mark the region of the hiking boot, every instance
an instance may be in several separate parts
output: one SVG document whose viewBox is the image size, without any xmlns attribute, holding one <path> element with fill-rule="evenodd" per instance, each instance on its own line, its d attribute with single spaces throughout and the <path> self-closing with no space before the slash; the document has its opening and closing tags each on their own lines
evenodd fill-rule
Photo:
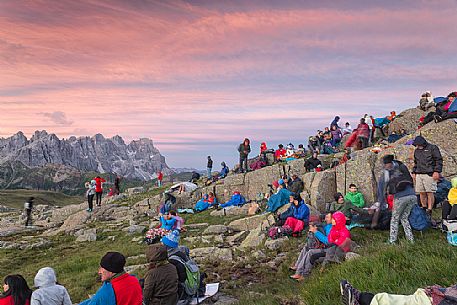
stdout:
<svg viewBox="0 0 457 305">
<path fill-rule="evenodd" d="M 346 280 L 342 280 L 340 283 L 340 289 L 342 289 L 342 301 L 344 305 L 359 305 L 359 303 L 360 291 L 355 288 Z"/>
</svg>

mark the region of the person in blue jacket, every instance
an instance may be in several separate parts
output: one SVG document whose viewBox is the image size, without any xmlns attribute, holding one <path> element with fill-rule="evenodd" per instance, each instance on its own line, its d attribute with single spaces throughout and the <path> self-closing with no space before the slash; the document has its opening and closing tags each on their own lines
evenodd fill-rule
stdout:
<svg viewBox="0 0 457 305">
<path fill-rule="evenodd" d="M 166 230 L 168 231 L 172 230 L 176 222 L 176 219 L 172 217 L 173 216 L 169 213 L 161 216 L 160 217 L 161 228 Z"/>
<path fill-rule="evenodd" d="M 194 208 L 195 211 L 198 212 L 204 211 L 209 208 L 210 205 L 209 200 L 209 196 L 208 194 L 204 194 L 202 198 L 197 202 Z"/>
<path fill-rule="evenodd" d="M 311 258 L 314 255 L 319 254 L 324 252 L 325 247 L 329 245 L 328 239 L 328 235 L 332 227 L 332 213 L 325 214 L 325 219 L 324 226 L 320 228 L 314 224 L 310 224 L 308 236 L 312 236 L 311 238 L 309 237 L 308 240 L 317 239 L 320 243 L 313 242 L 312 244 L 308 243 L 306 244 L 301 251 L 299 256 L 295 263 L 289 268 L 296 273 L 290 277 L 296 280 L 300 281 L 304 279 L 304 276 L 308 275 L 311 269 L 312 269 Z"/>
<path fill-rule="evenodd" d="M 302 231 L 309 221 L 309 214 L 310 214 L 308 206 L 304 202 L 304 201 L 299 194 L 291 194 L 290 199 L 291 205 L 285 213 L 290 216 L 287 217 L 284 225 L 291 228 L 293 233 L 298 233 Z"/>
<path fill-rule="evenodd" d="M 220 203 L 219 208 L 225 208 L 231 206 L 240 206 L 246 203 L 246 201 L 244 197 L 238 192 L 234 192 L 230 200 L 223 204 L 221 204 Z"/>
<path fill-rule="evenodd" d="M 222 162 L 221 164 L 222 168 L 219 174 L 219 179 L 223 179 L 224 178 L 228 175 L 229 171 L 229 167 L 227 166 L 225 162 Z"/>
<path fill-rule="evenodd" d="M 269 198 L 267 205 L 267 211 L 270 212 L 275 212 L 281 207 L 289 202 L 289 198 L 291 194 L 291 192 L 286 188 L 285 183 L 283 179 L 279 179 L 278 182 L 279 186 L 278 187 L 278 191 Z"/>
</svg>

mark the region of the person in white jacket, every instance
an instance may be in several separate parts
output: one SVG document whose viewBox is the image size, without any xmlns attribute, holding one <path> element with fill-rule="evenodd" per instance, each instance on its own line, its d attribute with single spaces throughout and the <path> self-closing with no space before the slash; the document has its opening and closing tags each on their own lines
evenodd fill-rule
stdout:
<svg viewBox="0 0 457 305">
<path fill-rule="evenodd" d="M 34 286 L 39 288 L 33 292 L 31 298 L 31 305 L 72 305 L 72 302 L 68 293 L 65 287 L 57 284 L 56 275 L 54 269 L 49 267 L 45 267 L 40 269 L 37 273 L 34 280 Z"/>
</svg>

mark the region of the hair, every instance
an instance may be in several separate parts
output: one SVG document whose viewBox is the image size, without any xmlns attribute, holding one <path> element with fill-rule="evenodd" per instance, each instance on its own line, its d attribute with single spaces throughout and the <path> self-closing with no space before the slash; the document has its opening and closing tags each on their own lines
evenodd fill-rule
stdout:
<svg viewBox="0 0 457 305">
<path fill-rule="evenodd" d="M 34 197 L 29 197 L 28 202 L 29 200 L 29 202 L 34 200 Z"/>
<path fill-rule="evenodd" d="M 299 195 L 301 194 L 294 193 L 290 195 L 293 196 L 295 202 L 296 199 L 299 203 L 300 202 L 302 201 L 302 200 L 301 196 Z"/>
<path fill-rule="evenodd" d="M 214 193 L 213 192 L 209 192 L 208 195 L 210 196 L 214 196 Z"/>
<path fill-rule="evenodd" d="M 283 144 L 279 144 L 278 146 L 279 148 L 283 148 L 284 147 Z"/>
<path fill-rule="evenodd" d="M 32 292 L 23 276 L 16 274 L 12 275 L 5 276 L 4 283 L 10 287 L 5 293 L 3 297 L 12 296 L 14 305 L 25 305 L 26 301 L 30 299 Z"/>
<path fill-rule="evenodd" d="M 356 187 L 358 187 L 354 184 L 352 182 L 349 186 L 349 188 Z"/>
<path fill-rule="evenodd" d="M 344 195 L 343 197 L 342 193 L 339 192 L 334 195 L 335 201 L 336 201 L 340 200 L 338 199 L 342 197 L 344 198 Z"/>
<path fill-rule="evenodd" d="M 345 125 L 350 125 L 350 123 L 348 122 L 346 122 Z"/>
<path fill-rule="evenodd" d="M 247 138 L 245 138 L 243 142 L 243 144 L 247 142 L 247 146 L 248 145 L 250 144 L 250 140 Z"/>
<path fill-rule="evenodd" d="M 303 144 L 299 144 L 298 146 L 299 148 L 303 148 L 304 147 Z"/>
<path fill-rule="evenodd" d="M 361 124 L 365 123 L 365 118 L 361 118 L 360 121 L 360 123 L 363 123 Z"/>
<path fill-rule="evenodd" d="M 177 215 L 176 211 L 172 210 L 169 212 L 170 215 L 175 216 Z"/>
</svg>

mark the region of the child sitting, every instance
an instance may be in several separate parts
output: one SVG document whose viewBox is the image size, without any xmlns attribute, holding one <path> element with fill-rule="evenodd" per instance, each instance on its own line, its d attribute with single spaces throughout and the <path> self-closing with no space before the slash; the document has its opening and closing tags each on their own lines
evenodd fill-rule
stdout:
<svg viewBox="0 0 457 305">
<path fill-rule="evenodd" d="M 365 203 L 364 199 L 363 194 L 357 191 L 357 186 L 354 184 L 350 184 L 349 187 L 349 192 L 346 194 L 344 198 L 347 200 L 351 201 L 354 206 L 361 208 L 365 207 Z"/>
</svg>

